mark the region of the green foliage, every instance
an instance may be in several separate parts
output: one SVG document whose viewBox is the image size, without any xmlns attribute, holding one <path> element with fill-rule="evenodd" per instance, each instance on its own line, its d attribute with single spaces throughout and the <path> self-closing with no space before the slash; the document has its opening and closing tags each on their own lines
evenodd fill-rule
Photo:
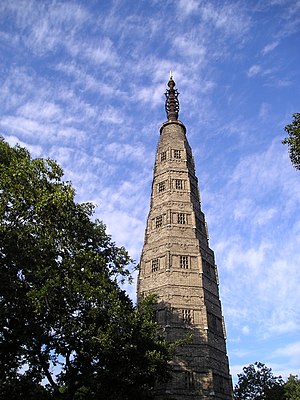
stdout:
<svg viewBox="0 0 300 400">
<path fill-rule="evenodd" d="M 300 113 L 294 113 L 293 116 L 293 120 L 291 124 L 286 125 L 285 130 L 288 134 L 289 136 L 285 138 L 282 142 L 283 144 L 287 144 L 288 146 L 289 153 L 291 162 L 296 169 L 300 170 Z"/>
<path fill-rule="evenodd" d="M 243 368 L 243 373 L 238 375 L 238 383 L 234 389 L 234 400 L 282 400 L 284 392 L 283 381 L 281 377 L 275 377 L 272 372 L 271 368 L 266 367 L 263 363 L 257 362 L 255 363 Z"/>
<path fill-rule="evenodd" d="M 152 299 L 146 299 L 137 311 L 126 293 L 119 288 L 118 281 L 130 277 L 129 266 L 131 261 L 125 249 L 114 244 L 106 233 L 102 222 L 90 220 L 94 209 L 91 204 L 76 204 L 74 190 L 69 182 L 63 182 L 63 170 L 52 160 L 32 159 L 27 150 L 17 146 L 12 148 L 0 138 L 0 286 L 1 292 L 0 303 L 1 311 L 0 350 L 2 355 L 0 374 L 3 379 L 0 389 L 0 397 L 8 399 L 30 398 L 23 395 L 24 390 L 30 392 L 33 399 L 123 399 L 148 399 L 155 380 L 167 378 L 167 364 L 170 357 L 170 346 L 157 335 L 157 326 L 152 317 Z M 41 386 L 42 380 L 50 382 L 48 386 Z"/>
<path fill-rule="evenodd" d="M 284 399 L 287 400 L 299 400 L 300 398 L 300 380 L 297 375 L 290 375 L 286 382 L 284 386 Z"/>
<path fill-rule="evenodd" d="M 275 377 L 272 372 L 271 368 L 266 367 L 263 363 L 257 362 L 255 363 L 243 368 L 243 373 L 238 375 L 238 383 L 234 389 L 234 399 L 237 400 L 300 400 L 300 380 L 297 375 L 290 375 L 285 383 L 281 377 Z"/>
<path fill-rule="evenodd" d="M 8 380 L 0 381 L 0 395 L 2 399 L 11 399 L 42 400 L 52 400 L 52 396 L 50 391 L 46 388 L 38 383 L 34 382 L 31 377 L 21 375 L 16 378 Z"/>
</svg>

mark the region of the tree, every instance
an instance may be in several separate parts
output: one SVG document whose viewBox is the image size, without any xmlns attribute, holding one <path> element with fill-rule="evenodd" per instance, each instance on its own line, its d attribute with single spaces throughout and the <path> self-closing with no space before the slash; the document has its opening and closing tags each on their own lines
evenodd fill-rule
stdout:
<svg viewBox="0 0 300 400">
<path fill-rule="evenodd" d="M 30 376 L 25 376 L 20 374 L 19 378 L 6 380 L 0 382 L 0 395 L 2 399 L 11 399 L 42 400 L 53 400 L 51 394 L 47 388 L 42 385 L 38 383 L 33 382 Z"/>
<path fill-rule="evenodd" d="M 284 385 L 284 399 L 287 400 L 299 400 L 300 398 L 300 380 L 297 375 L 290 375 Z"/>
<path fill-rule="evenodd" d="M 289 153 L 291 162 L 296 169 L 300 170 L 300 113 L 294 113 L 293 115 L 293 119 L 292 123 L 285 126 L 285 130 L 288 134 L 289 136 L 285 138 L 282 142 L 283 144 L 287 144 L 288 146 Z"/>
<path fill-rule="evenodd" d="M 282 400 L 284 393 L 283 381 L 281 377 L 275 377 L 272 372 L 271 368 L 266 367 L 263 363 L 257 362 L 255 363 L 243 368 L 243 373 L 238 375 L 238 383 L 234 389 L 234 400 Z"/>
<path fill-rule="evenodd" d="M 148 399 L 155 380 L 167 378 L 167 364 L 170 357 L 170 346 L 157 335 L 157 324 L 153 321 L 152 299 L 145 299 L 138 311 L 133 305 L 127 294 L 119 288 L 118 281 L 130 277 L 129 266 L 131 261 L 125 249 L 114 244 L 106 233 L 103 222 L 91 220 L 93 205 L 76 203 L 74 190 L 69 182 L 63 182 L 63 170 L 52 160 L 32 159 L 28 151 L 18 146 L 12 148 L 0 137 L 0 305 L 1 309 L 0 348 L 2 357 L 0 371 L 3 380 L 0 386 L 0 397 L 8 399 L 23 399 L 24 390 L 30 392 L 33 399 L 127 399 Z"/>
</svg>

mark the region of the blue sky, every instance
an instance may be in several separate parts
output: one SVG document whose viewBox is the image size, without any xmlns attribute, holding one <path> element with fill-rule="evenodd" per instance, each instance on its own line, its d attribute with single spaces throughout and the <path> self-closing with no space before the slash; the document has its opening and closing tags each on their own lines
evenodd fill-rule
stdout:
<svg viewBox="0 0 300 400">
<path fill-rule="evenodd" d="M 280 144 L 285 135 L 283 127 L 291 121 L 293 112 L 299 112 L 300 86 L 300 0 L 207 1 L 195 0 L 95 0 L 83 1 L 11 0 L 0 2 L 0 133 L 11 144 L 19 143 L 26 146 L 34 157 L 49 157 L 58 161 L 77 190 L 77 201 L 91 201 L 97 205 L 96 216 L 104 221 L 114 240 L 128 249 L 132 257 L 138 261 L 142 247 L 149 204 L 154 160 L 160 125 L 165 121 L 164 94 L 171 69 L 180 93 L 180 118 L 186 126 L 188 138 L 193 150 L 200 187 L 203 211 L 206 215 L 210 236 L 210 243 L 215 252 L 220 278 L 220 289 L 227 330 L 227 344 L 233 378 L 247 364 L 257 361 L 265 362 L 277 374 L 300 373 L 300 218 L 300 175 L 290 164 L 286 147 Z M 135 284 L 127 290 L 135 298 Z"/>
</svg>

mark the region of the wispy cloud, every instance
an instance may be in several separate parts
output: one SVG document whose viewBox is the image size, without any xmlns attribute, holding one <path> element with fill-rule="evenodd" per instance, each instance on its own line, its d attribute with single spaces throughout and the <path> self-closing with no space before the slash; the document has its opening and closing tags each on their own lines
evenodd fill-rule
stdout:
<svg viewBox="0 0 300 400">
<path fill-rule="evenodd" d="M 48 102 L 29 102 L 24 104 L 17 110 L 17 114 L 25 118 L 32 118 L 30 117 L 35 116 L 42 120 L 49 121 L 53 121 L 61 120 L 63 115 L 63 111 L 61 107 L 54 103 Z"/>
<path fill-rule="evenodd" d="M 133 145 L 127 143 L 123 144 L 118 142 L 113 142 L 105 146 L 105 150 L 109 155 L 111 157 L 118 161 L 119 160 L 124 159 L 126 160 L 133 159 L 141 161 L 145 159 L 147 155 L 146 156 L 146 151 L 143 145 L 139 144 Z"/>
<path fill-rule="evenodd" d="M 264 55 L 265 55 L 271 52 L 279 45 L 279 41 L 277 40 L 274 41 L 268 44 L 263 48 L 261 52 L 263 56 Z"/>
<path fill-rule="evenodd" d="M 288 161 L 282 153 L 279 140 L 274 140 L 267 150 L 241 159 L 232 174 L 226 190 L 223 194 L 223 206 L 226 216 L 225 220 L 219 219 L 213 223 L 214 234 L 219 239 L 214 246 L 220 264 L 221 288 L 225 301 L 227 317 L 235 324 L 239 325 L 241 334 L 246 334 L 245 326 L 251 330 L 253 336 L 266 340 L 273 335 L 283 335 L 289 332 L 297 332 L 300 328 L 300 322 L 296 310 L 300 297 L 297 293 L 297 287 L 300 283 L 300 277 L 297 272 L 300 244 L 298 239 L 300 235 L 298 221 L 289 221 L 289 216 L 300 206 L 300 193 L 298 189 L 296 172 L 289 169 Z M 272 206 L 266 206 L 269 198 L 273 198 Z M 253 297 L 260 304 L 253 307 Z M 293 276 L 293 280 L 285 279 L 287 275 Z M 247 231 L 246 238 L 241 234 L 243 230 Z M 282 228 L 285 234 L 282 238 Z M 218 222 L 218 229 L 214 224 Z M 280 247 L 277 246 L 280 239 Z M 276 303 L 276 307 L 271 306 Z"/>
<path fill-rule="evenodd" d="M 184 56 L 187 57 L 197 58 L 199 63 L 205 61 L 206 53 L 206 47 L 202 45 L 195 43 L 195 40 L 189 38 L 185 36 L 179 36 L 175 37 L 173 46 L 177 49 L 177 51 L 183 52 Z"/>
<path fill-rule="evenodd" d="M 104 63 L 108 65 L 115 65 L 119 63 L 118 58 L 117 52 L 113 43 L 109 38 L 104 38 L 101 44 L 96 43 L 89 45 L 85 46 L 81 43 L 78 47 L 78 56 L 84 56 L 89 59 L 97 65 Z"/>
<path fill-rule="evenodd" d="M 298 341 L 289 344 L 277 349 L 272 353 L 272 357 L 278 357 L 280 356 L 300 358 L 300 341 Z"/>
<path fill-rule="evenodd" d="M 259 74 L 261 71 L 262 70 L 260 65 L 254 64 L 256 65 L 252 65 L 249 69 L 247 73 L 248 77 L 252 77 Z"/>
<path fill-rule="evenodd" d="M 197 10 L 198 10 L 199 6 L 199 2 L 196 0 L 179 0 L 178 4 L 178 8 L 181 10 L 179 11 L 184 13 L 184 15 L 188 15 L 192 13 Z"/>
<path fill-rule="evenodd" d="M 82 24 L 87 21 L 88 15 L 86 9 L 77 4 L 67 3 L 37 3 L 33 1 L 14 1 L 7 5 L 2 5 L 2 11 L 6 13 L 12 22 L 19 30 L 22 34 L 22 40 L 35 54 L 44 55 L 48 52 L 54 50 L 60 46 L 67 47 L 68 42 L 74 32 L 74 28 L 79 29 Z"/>
<path fill-rule="evenodd" d="M 226 3 L 222 3 L 221 7 L 208 2 L 202 4 L 201 11 L 202 19 L 206 22 L 213 23 L 216 28 L 222 30 L 225 34 L 232 35 L 236 35 L 240 36 L 246 33 L 250 26 L 250 22 L 249 18 L 245 15 L 241 7 L 241 4 Z"/>
<path fill-rule="evenodd" d="M 260 107 L 259 113 L 259 117 L 265 119 L 263 118 L 267 118 L 270 112 L 270 105 L 268 103 L 264 102 L 263 102 Z"/>
</svg>

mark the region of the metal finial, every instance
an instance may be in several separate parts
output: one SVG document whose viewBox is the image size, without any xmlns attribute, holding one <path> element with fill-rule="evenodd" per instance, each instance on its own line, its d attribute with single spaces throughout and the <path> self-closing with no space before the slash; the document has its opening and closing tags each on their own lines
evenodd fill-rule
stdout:
<svg viewBox="0 0 300 400">
<path fill-rule="evenodd" d="M 178 97 L 179 93 L 177 89 L 175 89 L 175 83 L 173 79 L 171 71 L 170 72 L 170 76 L 168 84 L 169 89 L 166 90 L 165 95 L 166 97 L 165 108 L 167 115 L 168 120 L 176 120 L 178 119 L 179 107 L 179 102 Z"/>
</svg>

